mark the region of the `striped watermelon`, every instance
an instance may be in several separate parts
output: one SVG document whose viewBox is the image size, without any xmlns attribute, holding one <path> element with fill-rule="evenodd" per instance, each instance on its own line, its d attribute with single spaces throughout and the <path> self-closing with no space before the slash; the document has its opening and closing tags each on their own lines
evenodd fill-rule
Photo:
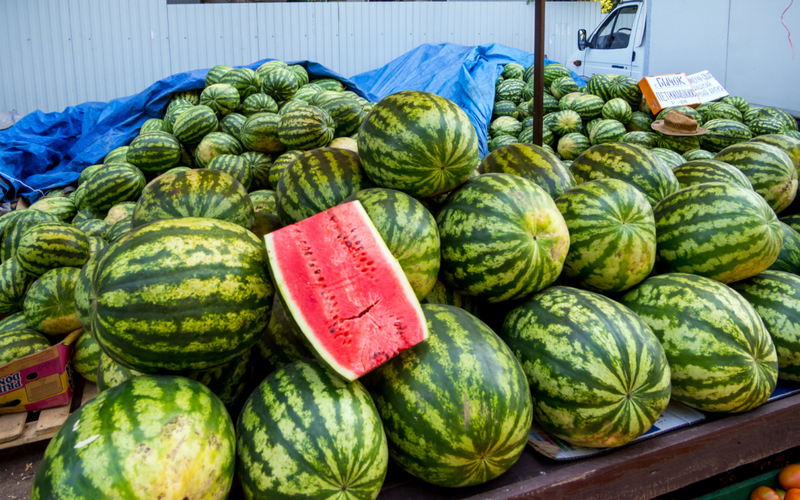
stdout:
<svg viewBox="0 0 800 500">
<path fill-rule="evenodd" d="M 0 366 L 2 366 L 29 355 L 51 347 L 50 342 L 41 334 L 29 328 L 20 328 L 0 332 Z"/>
<path fill-rule="evenodd" d="M 249 378 L 251 366 L 251 350 L 247 350 L 232 360 L 204 371 L 188 373 L 188 377 L 203 384 L 215 394 L 232 414 L 238 414 L 248 395 L 245 390 L 250 382 Z"/>
<path fill-rule="evenodd" d="M 700 149 L 700 136 L 675 136 L 657 133 L 657 147 L 670 150 L 679 154 L 683 154 L 688 151 Z"/>
<path fill-rule="evenodd" d="M 278 112 L 278 105 L 273 98 L 263 93 L 259 92 L 251 95 L 244 100 L 241 105 L 241 111 L 243 115 L 248 117 L 254 114 L 263 112 L 276 113 Z"/>
<path fill-rule="evenodd" d="M 579 91 L 577 84 L 570 76 L 564 76 L 555 79 L 551 84 L 550 87 L 551 94 L 557 99 L 559 99 L 566 94 Z"/>
<path fill-rule="evenodd" d="M 436 283 L 440 265 L 440 241 L 435 219 L 422 204 L 413 198 L 399 191 L 381 188 L 372 188 L 362 190 L 349 197 L 346 201 L 359 200 L 391 253 L 398 261 L 416 296 L 420 300 L 426 297 Z"/>
<path fill-rule="evenodd" d="M 89 245 L 86 236 L 80 229 L 60 222 L 54 223 L 42 223 L 34 226 L 25 231 L 20 241 L 15 257 L 23 271 L 37 278 L 52 269 L 63 267 L 82 267 L 89 258 Z"/>
<path fill-rule="evenodd" d="M 205 86 L 207 87 L 214 84 L 219 83 L 224 75 L 225 74 L 233 69 L 232 67 L 225 65 L 216 65 L 209 70 L 205 79 Z"/>
<path fill-rule="evenodd" d="M 743 117 L 741 112 L 736 107 L 724 102 L 718 102 L 714 103 L 706 109 L 703 115 L 704 121 L 709 121 L 715 119 L 728 119 L 743 122 Z"/>
<path fill-rule="evenodd" d="M 136 202 L 124 202 L 115 205 L 109 209 L 105 218 L 105 222 L 112 226 L 120 220 L 133 214 L 133 212 L 136 206 Z"/>
<path fill-rule="evenodd" d="M 516 137 L 518 136 L 522 129 L 522 124 L 517 119 L 506 116 L 501 116 L 489 124 L 489 132 L 492 137 L 499 137 L 505 135 Z"/>
<path fill-rule="evenodd" d="M 737 281 L 754 275 L 770 267 L 776 259 L 781 249 L 782 233 L 777 217 L 764 198 L 751 190 L 725 183 L 704 183 L 687 187 L 664 198 L 654 209 L 658 248 L 657 265 L 669 272 L 693 273 L 727 283 Z"/>
<path fill-rule="evenodd" d="M 300 221 L 337 205 L 360 190 L 371 187 L 371 183 L 366 176 L 358 155 L 350 151 L 331 148 L 318 148 L 304 153 L 296 158 L 280 177 L 276 190 L 277 196 L 277 214 L 284 226 Z"/>
<path fill-rule="evenodd" d="M 564 66 L 558 63 L 551 62 L 544 67 L 544 87 L 550 88 L 555 80 L 562 77 L 571 77 L 570 71 Z"/>
<path fill-rule="evenodd" d="M 604 103 L 601 98 L 589 94 L 584 95 L 580 95 L 567 104 L 568 108 L 578 113 L 583 120 L 587 122 L 597 117 L 601 116 Z"/>
<path fill-rule="evenodd" d="M 792 273 L 768 270 L 748 279 L 732 284 L 731 287 L 744 297 L 755 309 L 772 338 L 776 348 L 778 360 L 778 378 L 793 381 L 800 381 L 800 278 Z"/>
<path fill-rule="evenodd" d="M 765 143 L 777 147 L 787 154 L 792 161 L 796 169 L 800 172 L 800 139 L 781 134 L 768 134 L 756 137 L 752 139 L 752 142 Z"/>
<path fill-rule="evenodd" d="M 588 93 L 600 97 L 605 103 L 613 98 L 612 93 L 612 83 L 616 76 L 617 75 L 603 74 L 594 74 L 589 80 L 586 87 Z"/>
<path fill-rule="evenodd" d="M 727 96 L 722 99 L 722 102 L 729 104 L 735 107 L 742 114 L 746 113 L 749 110 L 750 106 L 747 100 L 741 97 L 737 96 Z"/>
<path fill-rule="evenodd" d="M 658 159 L 666 166 L 672 170 L 683 164 L 688 161 L 681 155 L 671 150 L 663 148 L 651 148 L 651 152 L 655 154 Z"/>
<path fill-rule="evenodd" d="M 31 205 L 28 209 L 35 210 L 39 210 L 55 214 L 64 222 L 69 223 L 75 216 L 77 211 L 74 202 L 68 198 L 64 197 L 44 197 Z"/>
<path fill-rule="evenodd" d="M 511 311 L 504 322 L 501 335 L 520 361 L 531 386 L 534 416 L 544 428 L 558 437 L 578 446 L 595 447 L 611 447 L 624 445 L 644 433 L 653 425 L 667 405 L 670 397 L 670 370 L 664 351 L 650 328 L 627 308 L 596 293 L 559 286 L 541 292 Z"/>
<path fill-rule="evenodd" d="M 358 151 L 367 174 L 379 186 L 403 191 L 415 197 L 434 196 L 451 190 L 465 181 L 479 165 L 480 160 L 477 133 L 465 112 L 454 103 L 437 95 L 418 91 L 404 91 L 389 96 L 380 101 L 367 116 L 358 135 Z"/>
<path fill-rule="evenodd" d="M 152 118 L 154 119 L 149 119 L 143 123 L 140 129 L 140 133 L 155 131 L 170 132 L 170 128 L 169 124 L 162 119 Z"/>
<path fill-rule="evenodd" d="M 335 123 L 334 138 L 350 136 L 358 131 L 365 116 L 365 115 L 356 101 L 346 96 L 338 96 L 334 98 L 319 104 L 319 108 L 326 112 Z"/>
<path fill-rule="evenodd" d="M 98 164 L 96 165 L 92 165 L 84 168 L 79 177 L 78 182 L 79 186 L 86 182 L 87 179 L 96 172 L 103 169 L 105 164 Z M 127 145 L 125 148 L 125 155 L 120 157 L 119 161 L 109 162 L 107 163 L 121 163 L 128 164 L 126 160 L 127 156 L 127 151 L 129 148 Z M 73 199 L 73 204 L 76 204 L 75 200 Z"/>
<path fill-rule="evenodd" d="M 757 116 L 747 124 L 754 136 L 764 135 L 781 134 L 786 130 L 786 123 L 776 116 L 768 115 L 756 115 Z"/>
<path fill-rule="evenodd" d="M 569 171 L 556 156 L 533 144 L 512 144 L 495 150 L 484 158 L 478 169 L 483 173 L 500 173 L 516 175 L 526 178 L 545 190 L 552 199 L 556 199 L 568 190 L 575 186 L 575 182 Z"/>
<path fill-rule="evenodd" d="M 161 370 L 179 371 L 208 369 L 239 355 L 254 344 L 267 324 L 274 289 L 266 271 L 266 254 L 263 244 L 250 232 L 238 225 L 213 219 L 188 217 L 156 221 L 139 228 L 108 248 L 98 263 L 91 286 L 91 296 L 96 299 L 93 308 L 93 332 L 102 349 L 116 361 L 142 372 Z M 142 255 L 148 256 L 142 263 Z"/>
<path fill-rule="evenodd" d="M 137 167 L 121 163 L 105 164 L 103 169 L 94 173 L 82 186 L 85 190 L 85 202 L 87 206 L 100 210 L 107 210 L 122 202 L 135 201 L 140 195 L 146 184 L 146 180 L 142 172 Z"/>
<path fill-rule="evenodd" d="M 288 69 L 288 65 L 284 62 L 280 60 L 272 60 L 266 62 L 257 68 L 256 72 L 260 79 L 264 78 L 272 71 L 276 69 Z"/>
<path fill-rule="evenodd" d="M 591 147 L 573 161 L 570 171 L 578 184 L 601 178 L 615 178 L 626 182 L 632 185 L 644 194 L 650 204 L 655 205 L 666 196 L 679 190 L 680 186 L 673 172 L 657 159 L 649 150 L 633 144 L 623 143 L 609 143 Z"/>
<path fill-rule="evenodd" d="M 127 155 L 127 161 L 135 166 L 145 174 L 152 175 L 157 175 L 178 165 L 180 158 L 180 144 L 174 136 L 165 132 L 146 132 L 135 138 L 130 145 Z M 189 109 L 186 113 L 193 111 Z"/>
<path fill-rule="evenodd" d="M 274 113 L 258 113 L 250 116 L 243 124 L 240 133 L 240 138 L 244 147 L 250 150 L 266 153 L 278 153 L 286 149 L 279 137 L 281 117 Z"/>
<path fill-rule="evenodd" d="M 715 155 L 714 153 L 701 149 L 695 149 L 684 152 L 682 155 L 687 162 L 697 160 L 713 160 Z"/>
<path fill-rule="evenodd" d="M 253 205 L 254 211 L 259 212 L 265 212 L 275 214 L 276 210 L 277 198 L 275 191 L 268 190 L 251 191 L 248 195 Z"/>
<path fill-rule="evenodd" d="M 651 126 L 654 120 L 652 116 L 646 113 L 639 111 L 633 111 L 630 122 L 626 125 L 626 129 L 630 132 L 636 131 L 647 132 L 652 132 L 652 128 Z"/>
<path fill-rule="evenodd" d="M 222 402 L 200 383 L 183 377 L 167 376 L 141 376 L 102 392 L 69 416 L 48 446 L 33 481 L 31 500 L 62 498 L 65 491 L 72 498 L 113 498 L 122 496 L 133 499 L 179 498 L 194 499 L 221 499 L 228 495 L 234 476 L 236 444 L 233 424 Z"/>
<path fill-rule="evenodd" d="M 144 374 L 135 370 L 128 369 L 115 361 L 107 355 L 101 351 L 98 366 L 96 377 L 98 392 L 102 392 L 106 390 L 119 385 L 132 378 L 137 377 Z"/>
<path fill-rule="evenodd" d="M 515 104 L 519 104 L 523 100 L 522 93 L 525 85 L 523 81 L 515 79 L 511 79 L 504 81 L 498 85 L 495 91 L 495 102 L 502 101 L 510 101 Z"/>
<path fill-rule="evenodd" d="M 468 295 L 462 294 L 447 286 L 444 282 L 437 280 L 431 291 L 420 303 L 438 304 L 455 306 L 464 310 L 475 316 L 479 316 L 480 308 L 479 303 L 477 299 Z"/>
<path fill-rule="evenodd" d="M 631 132 L 628 132 L 620 138 L 620 142 L 635 144 L 648 149 L 655 148 L 658 144 L 658 136 L 652 132 L 635 131 Z"/>
<path fill-rule="evenodd" d="M 288 69 L 294 73 L 299 85 L 301 87 L 309 83 L 309 76 L 307 70 L 302 66 L 298 64 L 288 66 Z"/>
<path fill-rule="evenodd" d="M 132 215 L 126 215 L 125 217 L 119 220 L 112 225 L 108 232 L 106 236 L 106 240 L 110 243 L 114 243 L 121 238 L 131 231 Z"/>
<path fill-rule="evenodd" d="M 234 137 L 222 132 L 212 132 L 205 136 L 198 145 L 195 151 L 195 158 L 198 168 L 205 168 L 212 159 L 218 155 L 225 154 L 240 155 L 242 152 L 242 144 Z"/>
<path fill-rule="evenodd" d="M 240 101 L 243 101 L 250 96 L 258 93 L 261 87 L 261 81 L 254 71 L 248 68 L 236 68 L 225 73 L 220 80 L 220 84 L 228 84 L 234 87 L 238 93 Z"/>
<path fill-rule="evenodd" d="M 86 379 L 92 382 L 96 382 L 101 350 L 99 346 L 95 340 L 88 332 L 84 332 L 75 344 L 73 355 L 73 368 L 82 376 Z"/>
<path fill-rule="evenodd" d="M 530 181 L 518 176 L 499 173 L 482 175 L 469 180 L 449 198 L 437 217 L 441 241 L 443 280 L 458 291 L 495 302 L 524 297 L 544 288 L 554 281 L 560 273 L 569 248 L 569 234 L 563 218 L 547 192 Z"/>
<path fill-rule="evenodd" d="M 778 148 L 772 145 L 756 142 L 745 142 L 728 146 L 715 156 L 716 160 L 725 162 L 739 169 L 747 176 L 756 192 L 761 194 L 775 212 L 779 213 L 791 204 L 796 195 L 798 184 L 798 173 L 790 157 Z"/>
<path fill-rule="evenodd" d="M 220 171 L 229 174 L 241 184 L 246 192 L 251 186 L 253 173 L 246 161 L 237 155 L 222 154 L 213 158 L 207 165 L 207 169 Z"/>
<path fill-rule="evenodd" d="M 293 72 L 287 69 L 278 68 L 271 71 L 265 76 L 261 78 L 261 91 L 271 97 L 277 102 L 282 102 L 292 98 L 299 88 L 299 84 L 297 78 Z"/>
<path fill-rule="evenodd" d="M 100 252 L 91 256 L 84 266 L 80 270 L 77 280 L 74 287 L 74 298 L 77 317 L 84 330 L 91 333 L 92 327 L 91 321 L 92 319 L 90 304 L 90 294 L 92 277 L 100 257 Z"/>
<path fill-rule="evenodd" d="M 672 372 L 672 395 L 674 399 L 702 411 L 717 412 L 740 412 L 752 409 L 765 403 L 775 388 L 777 380 L 778 361 L 774 344 L 754 308 L 740 295 L 728 287 L 714 280 L 700 276 L 676 273 L 652 277 L 621 298 L 621 303 L 635 312 L 653 331 L 662 343 Z"/>
<path fill-rule="evenodd" d="M 170 102 L 166 111 L 163 119 L 165 123 L 165 132 L 172 133 L 172 130 L 177 119 L 182 113 L 193 108 L 195 106 L 188 101 L 181 99 L 180 99 Z"/>
<path fill-rule="evenodd" d="M 198 144 L 206 134 L 216 131 L 219 127 L 219 122 L 214 111 L 210 107 L 203 105 L 198 105 L 186 111 L 179 116 L 173 127 L 173 133 L 175 138 L 179 141 L 186 144 Z M 138 138 L 134 140 L 135 144 Z"/>
<path fill-rule="evenodd" d="M 351 137 L 339 137 L 331 141 L 326 147 L 345 149 L 357 153 L 357 140 Z"/>
<path fill-rule="evenodd" d="M 256 375 L 265 377 L 276 370 L 296 361 L 313 358 L 313 355 L 302 339 L 302 335 L 286 314 L 277 293 L 273 302 L 271 316 L 267 327 L 259 341 L 253 349 L 253 355 L 257 357 L 254 366 L 256 370 Z"/>
<path fill-rule="evenodd" d="M 77 282 L 80 269 L 72 267 L 63 267 L 48 271 L 32 284 L 24 301 L 23 309 L 27 323 L 38 332 L 48 335 L 65 335 L 81 327 L 76 312 L 74 294 L 74 289 Z"/>
<path fill-rule="evenodd" d="M 25 272 L 15 258 L 11 258 L 0 264 L 0 314 L 6 315 L 15 313 L 22 310 L 25 297 L 30 285 L 37 279 Z"/>
<path fill-rule="evenodd" d="M 309 102 L 298 98 L 294 98 L 280 104 L 278 108 L 278 115 L 282 116 L 292 110 L 300 107 L 309 106 L 310 104 Z"/>
<path fill-rule="evenodd" d="M 186 100 L 193 105 L 199 105 L 199 97 L 201 93 L 201 89 L 197 89 L 195 90 L 188 90 L 176 92 L 173 92 L 170 101 L 180 99 Z"/>
<path fill-rule="evenodd" d="M 509 348 L 482 322 L 464 310 L 452 306 L 424 304 L 423 309 L 431 335 L 428 340 L 385 364 L 369 377 L 367 384 L 383 420 L 392 457 L 403 469 L 425 481 L 440 486 L 457 487 L 478 485 L 497 477 L 513 465 L 525 448 L 532 419 L 531 398 L 524 372 Z"/>
<path fill-rule="evenodd" d="M 126 162 L 128 146 L 122 146 L 117 148 L 116 148 L 107 154 L 104 159 L 103 163 L 111 163 Z"/>
<path fill-rule="evenodd" d="M 200 105 L 204 105 L 209 107 L 216 113 L 223 116 L 233 112 L 240 106 L 240 96 L 238 90 L 230 84 L 222 83 L 217 83 L 209 86 L 204 89 L 200 97 Z"/>
<path fill-rule="evenodd" d="M 604 104 L 602 111 L 603 118 L 620 122 L 626 125 L 632 121 L 632 110 L 630 104 L 622 98 L 613 98 Z"/>
<path fill-rule="evenodd" d="M 147 185 L 135 207 L 132 215 L 131 226 L 135 228 L 157 220 L 187 217 L 201 217 L 222 220 L 250 229 L 253 224 L 254 210 L 253 205 L 244 187 L 230 175 L 219 170 L 203 169 L 196 169 L 157 178 Z"/>
<path fill-rule="evenodd" d="M 314 96 L 324 90 L 316 84 L 310 83 L 300 87 L 293 97 L 293 100 L 301 100 L 308 101 Z"/>
<path fill-rule="evenodd" d="M 89 220 L 95 219 L 102 220 L 106 218 L 106 212 L 92 208 L 87 208 L 79 212 L 78 212 L 72 220 L 72 225 L 78 224 L 84 221 Z"/>
<path fill-rule="evenodd" d="M 626 101 L 632 108 L 638 106 L 642 98 L 642 92 L 638 85 L 638 82 L 632 78 L 626 75 L 615 75 L 611 80 L 610 84 L 611 96 L 614 98 L 620 98 Z"/>
<path fill-rule="evenodd" d="M 524 75 L 525 69 L 522 65 L 515 63 L 509 63 L 504 66 L 502 76 L 507 79 L 515 79 L 522 80 Z"/>
<path fill-rule="evenodd" d="M 699 141 L 702 148 L 713 152 L 717 152 L 721 151 L 727 147 L 742 142 L 749 141 L 752 137 L 752 133 L 748 126 L 734 120 L 722 119 L 714 119 L 702 126 L 710 132 L 699 136 Z"/>
<path fill-rule="evenodd" d="M 28 324 L 23 312 L 20 311 L 0 320 L 0 332 L 4 332 L 12 330 L 17 329 L 25 328 L 32 329 Z"/>
<path fill-rule="evenodd" d="M 45 222 L 60 222 L 60 218 L 54 214 L 46 212 L 29 210 L 15 210 L 0 217 L 0 255 L 3 262 L 14 257 L 23 234 L 26 230 L 35 225 Z"/>
<path fill-rule="evenodd" d="M 689 161 L 677 167 L 673 171 L 680 184 L 681 188 L 703 183 L 714 182 L 722 182 L 748 189 L 753 189 L 751 182 L 743 172 L 727 163 L 716 160 L 696 160 Z"/>
<path fill-rule="evenodd" d="M 796 274 L 800 273 L 800 234 L 790 226 L 783 222 L 779 222 L 783 235 L 783 241 L 781 249 L 777 259 L 769 268 L 771 270 L 783 271 Z"/>
<path fill-rule="evenodd" d="M 103 238 L 92 236 L 88 236 L 89 245 L 89 249 L 90 257 L 97 254 L 108 246 L 108 242 Z"/>
<path fill-rule="evenodd" d="M 238 113 L 231 113 L 227 115 L 220 121 L 218 130 L 241 140 L 240 133 L 243 125 L 247 118 L 243 115 Z"/>
<path fill-rule="evenodd" d="M 110 227 L 104 220 L 96 219 L 90 219 L 73 225 L 78 229 L 88 238 L 90 236 L 96 236 L 104 239 Z"/>
<path fill-rule="evenodd" d="M 589 136 L 590 142 L 595 145 L 620 142 L 626 133 L 626 129 L 622 123 L 616 120 L 603 119 L 593 127 Z"/>
<path fill-rule="evenodd" d="M 511 101 L 500 101 L 495 103 L 493 108 L 492 121 L 502 116 L 507 116 L 516 119 L 520 118 L 519 110 L 517 105 Z"/>
<path fill-rule="evenodd" d="M 388 468 L 388 446 L 380 417 L 367 391 L 358 381 L 347 383 L 315 362 L 297 362 L 274 372 L 264 380 L 248 399 L 237 422 L 237 470 L 246 498 L 289 498 L 293 497 L 374 499 L 380 490 Z"/>
<path fill-rule="evenodd" d="M 292 150 L 284 153 L 277 157 L 272 164 L 269 171 L 269 182 L 272 189 L 276 190 L 282 173 L 293 163 L 295 159 L 303 154 L 303 151 Z"/>
<path fill-rule="evenodd" d="M 273 161 L 271 156 L 260 152 L 252 151 L 246 151 L 240 155 L 251 170 L 253 174 L 253 178 L 250 188 L 251 191 L 257 190 L 270 189 L 269 176 L 270 171 Z"/>
<path fill-rule="evenodd" d="M 557 112 L 549 127 L 553 133 L 559 136 L 563 136 L 572 133 L 579 133 L 582 129 L 582 119 L 575 111 L 569 110 L 565 110 Z"/>
<path fill-rule="evenodd" d="M 278 136 L 281 143 L 290 150 L 309 150 L 321 147 L 329 143 L 334 137 L 335 125 L 332 118 L 323 110 L 315 106 L 309 106 L 292 109 L 281 117 L 278 126 Z"/>
<path fill-rule="evenodd" d="M 625 290 L 644 280 L 653 269 L 656 253 L 656 228 L 652 209 L 645 196 L 631 185 L 616 179 L 598 179 L 572 188 L 556 200 L 556 204 L 566 223 L 570 238 L 569 252 L 564 263 L 564 275 L 582 288 L 602 292 L 617 292 Z"/>
</svg>

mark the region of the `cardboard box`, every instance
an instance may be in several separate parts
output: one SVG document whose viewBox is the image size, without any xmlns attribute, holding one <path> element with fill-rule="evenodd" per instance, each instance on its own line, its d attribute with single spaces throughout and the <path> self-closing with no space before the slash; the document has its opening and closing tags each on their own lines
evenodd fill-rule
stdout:
<svg viewBox="0 0 800 500">
<path fill-rule="evenodd" d="M 0 367 L 0 414 L 14 413 L 37 410 L 41 410 L 70 403 L 74 388 L 73 374 L 71 364 L 73 345 L 84 331 L 80 329 L 71 333 L 61 342 L 47 349 L 14 361 Z"/>
<path fill-rule="evenodd" d="M 678 73 L 668 75 L 650 76 L 643 78 L 638 84 L 643 93 L 651 112 L 655 115 L 665 108 L 683 105 L 695 107 L 701 104 L 701 102 L 694 90 L 685 73 Z"/>
</svg>

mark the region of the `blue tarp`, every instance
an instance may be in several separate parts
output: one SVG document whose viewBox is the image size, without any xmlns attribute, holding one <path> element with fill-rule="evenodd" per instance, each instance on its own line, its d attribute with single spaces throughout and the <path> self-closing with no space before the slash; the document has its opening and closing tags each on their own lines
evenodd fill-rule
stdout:
<svg viewBox="0 0 800 500">
<path fill-rule="evenodd" d="M 21 196 L 33 202 L 48 190 L 74 183 L 84 168 L 101 161 L 108 152 L 131 141 L 147 119 L 161 117 L 173 92 L 203 88 L 207 69 L 173 75 L 155 83 L 139 94 L 105 103 L 92 102 L 69 108 L 59 113 L 34 112 L 26 116 L 10 129 L 0 132 L 0 186 L 4 201 L 11 201 Z M 480 139 L 482 154 L 487 152 L 486 132 L 492 113 L 495 83 L 505 64 L 515 62 L 527 67 L 534 63 L 534 55 L 520 50 L 495 44 L 470 47 L 452 44 L 425 45 L 412 50 L 381 68 L 346 79 L 317 63 L 300 61 L 314 78 L 333 77 L 345 82 L 349 89 L 374 102 L 399 90 L 421 90 L 438 94 L 455 102 L 465 110 L 475 126 Z M 268 59 L 245 66 L 254 70 Z M 573 73 L 573 78 L 583 86 L 582 80 Z"/>
</svg>

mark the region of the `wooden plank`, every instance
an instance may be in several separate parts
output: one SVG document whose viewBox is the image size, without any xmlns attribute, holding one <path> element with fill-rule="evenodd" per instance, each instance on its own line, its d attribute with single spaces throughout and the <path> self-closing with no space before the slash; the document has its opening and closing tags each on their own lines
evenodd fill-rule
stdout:
<svg viewBox="0 0 800 500">
<path fill-rule="evenodd" d="M 84 406 L 88 401 L 95 397 L 98 393 L 97 384 L 87 381 L 86 380 L 83 390 L 80 407 Z"/>
<path fill-rule="evenodd" d="M 17 439 L 22 435 L 27 417 L 28 413 L 26 412 L 22 412 L 20 413 L 8 414 L 0 416 L 0 443 L 3 443 Z"/>
<path fill-rule="evenodd" d="M 37 436 L 49 433 L 54 429 L 57 431 L 61 426 L 69 415 L 69 409 L 70 405 L 66 404 L 58 407 L 41 410 L 39 418 L 36 424 L 36 432 Z"/>
<path fill-rule="evenodd" d="M 25 424 L 24 430 L 21 436 L 15 440 L 4 443 L 0 443 L 0 450 L 12 448 L 26 444 L 46 440 L 52 438 L 57 432 L 59 428 L 54 428 L 41 434 L 37 434 L 36 429 L 37 421 L 33 421 Z"/>
</svg>

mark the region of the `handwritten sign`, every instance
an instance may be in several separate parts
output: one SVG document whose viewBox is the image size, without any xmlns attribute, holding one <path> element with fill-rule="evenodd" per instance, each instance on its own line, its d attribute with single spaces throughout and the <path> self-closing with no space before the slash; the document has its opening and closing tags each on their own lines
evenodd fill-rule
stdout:
<svg viewBox="0 0 800 500">
<path fill-rule="evenodd" d="M 725 88 L 717 81 L 709 71 L 703 71 L 690 75 L 687 77 L 700 101 L 704 103 L 719 99 L 729 95 Z"/>
<path fill-rule="evenodd" d="M 644 78 L 639 82 L 639 86 L 642 91 L 653 114 L 656 114 L 665 108 L 682 105 L 691 106 L 698 106 L 701 102 L 684 72 L 670 75 L 649 76 Z"/>
</svg>

